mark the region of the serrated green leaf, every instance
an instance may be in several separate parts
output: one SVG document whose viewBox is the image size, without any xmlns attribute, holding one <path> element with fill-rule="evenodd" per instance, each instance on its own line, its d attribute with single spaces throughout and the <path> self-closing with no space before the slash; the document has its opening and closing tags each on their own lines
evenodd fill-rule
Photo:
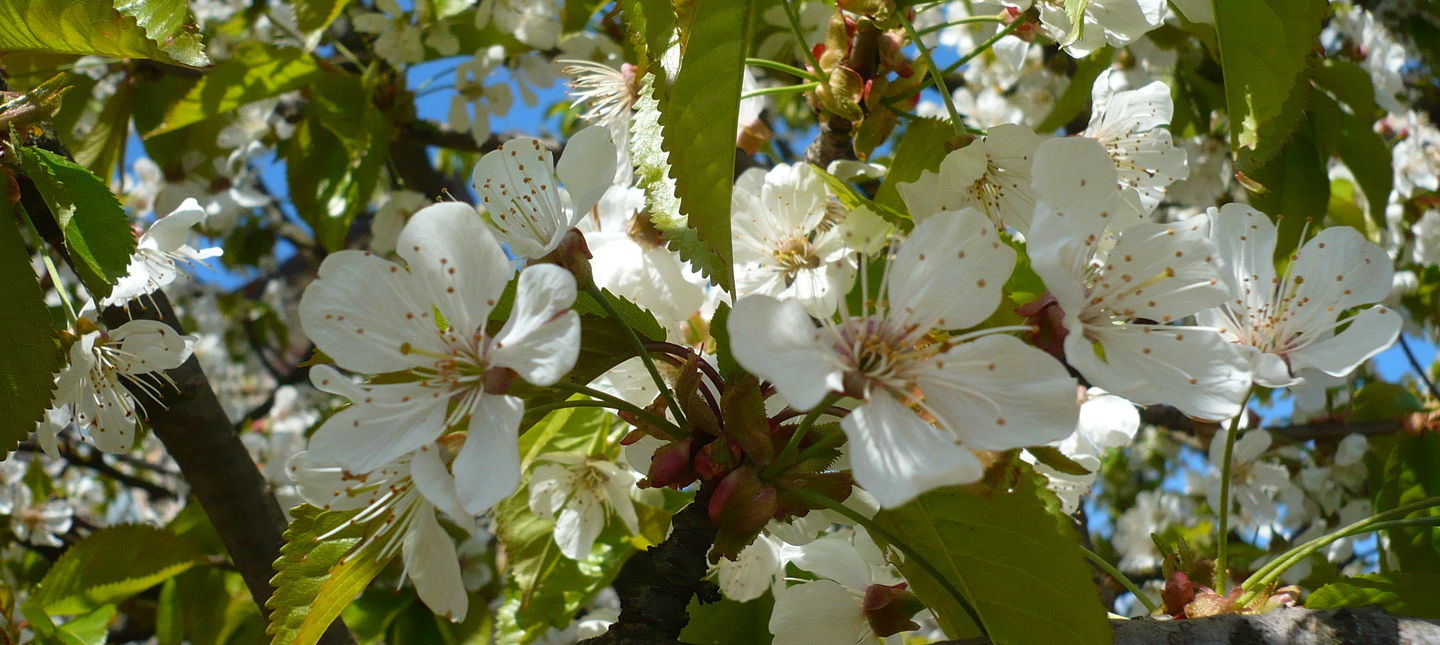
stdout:
<svg viewBox="0 0 1440 645">
<path fill-rule="evenodd" d="M 664 78 L 665 70 L 658 64 L 665 52 L 675 41 L 677 20 L 674 5 L 668 0 L 621 0 L 620 4 L 631 43 L 641 55 L 641 59 L 645 64 L 643 71 L 655 75 L 662 95 L 668 92 L 668 79 Z"/>
<path fill-rule="evenodd" d="M 206 561 L 205 556 L 194 549 L 184 540 L 167 531 L 146 525 L 118 525 L 96 531 L 67 550 L 46 575 L 32 601 L 52 616 L 84 613 L 127 598 Z"/>
<path fill-rule="evenodd" d="M 1440 594 L 1435 593 L 1440 587 L 1440 573 L 1423 573 L 1390 572 L 1370 574 L 1344 579 L 1322 586 L 1309 595 L 1304 604 L 1309 609 L 1355 608 L 1376 605 L 1389 612 L 1398 616 L 1434 619 L 1440 619 Z"/>
<path fill-rule="evenodd" d="M 324 30 L 342 13 L 351 0 L 295 0 L 294 4 L 298 25 L 301 31 L 308 34 Z"/>
<path fill-rule="evenodd" d="M 1043 486 L 1027 471 L 1014 490 L 983 495 L 959 488 L 934 490 L 899 508 L 878 513 L 875 520 L 924 556 L 973 602 L 991 637 L 996 643 L 1035 643 L 1087 645 L 1110 642 L 1113 637 L 1070 519 L 1047 511 Z M 913 591 L 933 610 L 949 638 L 967 638 L 978 633 L 966 614 L 926 572 L 911 559 L 900 566 Z"/>
<path fill-rule="evenodd" d="M 36 186 L 62 231 L 75 268 L 91 296 L 97 300 L 109 295 L 114 282 L 125 275 L 130 256 L 135 250 L 136 240 L 124 210 L 106 184 L 92 173 L 74 162 L 43 149 L 26 147 L 20 149 L 21 164 L 26 175 Z"/>
<path fill-rule="evenodd" d="M 1050 111 L 1034 130 L 1040 133 L 1048 133 L 1063 127 L 1078 116 L 1089 106 L 1093 85 L 1100 73 L 1109 68 L 1114 55 L 1114 49 L 1107 46 L 1096 50 L 1089 55 L 1076 61 L 1075 72 L 1062 94 L 1055 102 Z"/>
<path fill-rule="evenodd" d="M 190 20 L 188 9 L 188 0 L 113 0 L 113 7 L 120 13 L 135 20 L 136 24 L 143 29 L 150 40 L 156 43 L 171 57 L 184 64 L 198 67 L 210 64 L 199 35 Z"/>
<path fill-rule="evenodd" d="M 1375 512 L 1381 512 L 1431 497 L 1440 496 L 1440 434 L 1426 433 L 1418 436 L 1401 437 L 1383 466 L 1375 503 Z M 1440 526 L 1393 528 L 1387 530 L 1389 549 L 1398 564 L 1397 569 L 1410 573 L 1440 573 Z M 1440 509 L 1432 507 L 1411 513 L 1408 518 L 1440 516 Z"/>
<path fill-rule="evenodd" d="M 198 67 L 209 64 L 198 36 L 186 30 L 188 15 L 183 0 L 121 0 L 112 4 L 111 0 L 7 0 L 0 4 L 0 51 L 30 51 L 147 59 Z"/>
<path fill-rule="evenodd" d="M 146 138 L 170 132 L 214 117 L 227 116 L 240 106 L 307 86 L 321 74 L 319 66 L 308 52 L 295 48 L 277 48 L 258 41 L 246 41 L 237 46 L 230 59 L 220 62 L 191 87 L 182 98 L 171 106 L 160 124 L 142 134 Z"/>
<path fill-rule="evenodd" d="M 1263 166 L 1257 168 L 1245 166 L 1246 158 L 1242 156 L 1241 166 L 1247 177 L 1262 184 L 1267 189 L 1265 193 L 1249 192 L 1249 202 L 1256 208 L 1277 219 L 1277 240 L 1275 254 L 1277 260 L 1287 259 L 1299 246 L 1307 219 L 1323 214 L 1328 207 L 1330 185 L 1325 156 L 1317 148 L 1313 124 L 1307 123 L 1293 135 L 1280 153 Z"/>
<path fill-rule="evenodd" d="M 898 190 L 898 184 L 912 182 L 926 171 L 935 171 L 950 150 L 948 143 L 954 136 L 954 131 L 947 122 L 936 119 L 924 118 L 910 121 L 896 146 L 894 157 L 874 200 L 878 204 L 894 211 L 908 212 Z"/>
<path fill-rule="evenodd" d="M 265 620 L 250 595 L 242 577 L 239 573 L 212 567 L 203 567 L 190 570 L 167 581 L 161 591 L 156 614 L 156 635 L 160 645 L 179 645 L 183 642 L 197 643 L 266 642 L 264 638 Z M 263 636 L 257 641 L 232 640 L 233 635 L 249 632 Z"/>
<path fill-rule="evenodd" d="M 866 208 L 879 215 L 888 222 L 899 227 L 908 228 L 911 224 L 907 214 L 868 198 L 849 183 L 813 165 L 812 170 L 827 183 L 832 193 L 842 205 L 851 210 Z"/>
<path fill-rule="evenodd" d="M 265 605 L 272 611 L 266 633 L 272 636 L 271 645 L 313 645 L 345 607 L 356 597 L 396 554 L 381 559 L 374 550 L 352 553 L 365 537 L 370 527 L 365 522 L 340 528 L 359 511 L 323 511 L 307 504 L 291 510 L 292 519 L 284 534 L 285 543 L 275 564 L 276 574 L 270 581 L 275 590 Z"/>
<path fill-rule="evenodd" d="M 59 639 L 66 645 L 102 645 L 107 642 L 109 631 L 109 624 L 117 612 L 116 605 L 104 605 L 86 614 L 72 619 L 57 627 Z"/>
<path fill-rule="evenodd" d="M 1214 0 L 1214 8 L 1231 132 L 1231 148 L 1237 151 L 1243 148 L 1259 155 L 1258 164 L 1268 159 L 1267 151 L 1279 152 L 1296 122 L 1282 117 L 1287 110 L 1293 115 L 1297 109 L 1292 94 L 1296 89 L 1307 89 L 1303 83 L 1309 57 L 1329 6 L 1325 0 Z"/>
<path fill-rule="evenodd" d="M 674 99 L 661 103 L 660 120 L 663 127 L 662 147 L 669 153 L 670 175 L 675 181 L 674 191 L 687 228 L 709 252 L 691 260 L 695 267 L 727 291 L 734 292 L 730 212 L 736 147 L 735 140 L 745 55 L 753 16 L 752 0 L 696 0 L 681 66 L 669 95 Z M 674 230 L 660 229 L 669 240 Z"/>
<path fill-rule="evenodd" d="M 601 290 L 603 294 L 621 317 L 621 321 L 641 336 L 643 340 L 663 341 L 666 337 L 664 328 L 651 312 L 630 301 L 607 290 Z M 589 293 L 582 292 L 578 296 L 573 308 L 579 314 L 609 319 L 607 313 L 599 303 L 595 302 Z"/>
<path fill-rule="evenodd" d="M 53 376 L 61 367 L 61 358 L 43 294 L 29 260 L 30 255 L 21 237 L 9 192 L 10 183 L 0 176 L 0 278 L 7 287 L 0 289 L 0 337 L 6 340 L 0 344 L 0 408 L 6 411 L 0 418 L 0 454 L 6 456 L 33 432 L 50 404 L 54 383 Z"/>
</svg>

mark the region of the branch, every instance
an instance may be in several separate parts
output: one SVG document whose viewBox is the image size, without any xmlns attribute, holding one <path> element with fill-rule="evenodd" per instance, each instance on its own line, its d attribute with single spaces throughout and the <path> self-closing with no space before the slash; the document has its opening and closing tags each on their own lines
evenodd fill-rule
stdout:
<svg viewBox="0 0 1440 645">
<path fill-rule="evenodd" d="M 663 542 L 631 557 L 623 566 L 613 585 L 621 601 L 621 615 L 605 634 L 581 642 L 585 645 L 679 645 L 678 636 L 689 621 L 687 608 L 692 596 L 697 596 L 702 603 L 719 601 L 718 588 L 704 578 L 708 570 L 706 556 L 714 541 L 717 530 L 710 522 L 708 516 L 709 489 L 703 486 L 693 502 L 673 517 L 671 534 Z"/>
<path fill-rule="evenodd" d="M 1136 619 L 1111 621 L 1115 645 L 1147 645 L 1157 643 L 1183 643 L 1187 645 L 1388 645 L 1440 643 L 1440 621 L 1393 616 L 1376 606 L 1357 609 L 1312 610 L 1300 608 L 1287 608 L 1256 615 L 1226 615 L 1207 618 L 1175 620 Z M 982 638 L 939 642 L 933 645 L 988 645 L 991 641 Z"/>
</svg>

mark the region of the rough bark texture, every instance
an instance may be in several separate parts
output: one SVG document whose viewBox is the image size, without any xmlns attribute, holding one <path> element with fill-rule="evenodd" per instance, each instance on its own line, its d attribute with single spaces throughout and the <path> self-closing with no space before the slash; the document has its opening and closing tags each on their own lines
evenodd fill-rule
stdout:
<svg viewBox="0 0 1440 645">
<path fill-rule="evenodd" d="M 1440 644 L 1440 621 L 1392 616 L 1375 606 L 1359 609 L 1309 610 L 1300 608 L 1282 609 L 1258 615 L 1231 615 L 1189 620 L 1159 620 L 1143 619 L 1111 621 L 1115 636 L 1114 645 L 1421 645 Z M 986 645 L 992 642 L 988 638 L 956 641 L 945 641 L 934 645 Z"/>
<path fill-rule="evenodd" d="M 714 541 L 716 532 L 708 517 L 709 489 L 703 489 L 693 502 L 674 516 L 672 533 L 664 542 L 632 557 L 622 568 L 613 585 L 621 600 L 621 615 L 604 635 L 583 641 L 587 645 L 674 645 L 680 643 L 677 639 L 689 620 L 687 607 L 693 595 L 705 603 L 719 600 L 718 590 L 714 584 L 703 579 L 708 569 L 706 555 Z"/>
</svg>

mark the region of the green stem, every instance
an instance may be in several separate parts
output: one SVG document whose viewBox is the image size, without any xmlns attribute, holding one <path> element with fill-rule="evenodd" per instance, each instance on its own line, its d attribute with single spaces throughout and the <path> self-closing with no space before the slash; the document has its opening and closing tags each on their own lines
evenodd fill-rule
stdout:
<svg viewBox="0 0 1440 645">
<path fill-rule="evenodd" d="M 821 402 L 807 413 L 780 452 L 762 474 L 762 478 L 768 478 L 778 474 L 778 470 L 800 460 L 794 459 L 802 441 L 817 419 L 843 396 L 832 391 L 824 397 Z"/>
<path fill-rule="evenodd" d="M 745 64 L 777 71 L 804 79 L 817 82 L 821 79 L 816 75 L 803 69 L 782 63 L 765 59 L 755 58 L 747 58 Z"/>
<path fill-rule="evenodd" d="M 584 395 L 610 405 L 601 406 L 629 412 L 657 426 L 673 439 L 678 440 L 685 438 L 685 432 L 679 427 L 660 416 L 647 411 L 620 398 L 585 386 L 575 385 L 562 381 L 549 386 L 555 389 Z M 577 403 L 570 401 L 564 403 Z"/>
<path fill-rule="evenodd" d="M 764 88 L 751 91 L 741 95 L 742 99 L 758 96 L 795 93 L 803 92 L 818 88 L 821 84 L 817 81 L 796 85 Z"/>
<path fill-rule="evenodd" d="M 792 32 L 800 46 L 806 59 L 815 70 L 815 74 L 821 82 L 828 83 L 829 75 L 820 65 L 813 52 L 806 40 L 800 26 L 798 14 L 791 0 L 781 0 L 785 12 Z"/>
<path fill-rule="evenodd" d="M 1284 571 L 1337 540 L 1371 531 L 1440 522 L 1440 518 L 1414 518 L 1391 521 L 1419 510 L 1440 506 L 1440 495 L 1424 499 L 1376 514 L 1351 524 L 1327 535 L 1316 538 L 1296 546 L 1260 568 L 1240 585 L 1246 591 L 1237 601 L 1237 605 L 1244 607 L 1254 600 L 1259 593 L 1275 582 Z"/>
<path fill-rule="evenodd" d="M 1003 29 L 949 66 L 942 73 L 948 74 L 956 70 L 963 65 L 988 50 L 996 43 L 1004 37 L 1011 34 L 1027 21 L 1022 17 L 1014 20 Z"/>
<path fill-rule="evenodd" d="M 686 418 L 673 393 L 660 374 L 643 341 L 634 330 L 630 327 L 598 286 L 588 280 L 585 289 L 602 307 L 610 319 L 619 325 L 637 353 L 666 402 L 667 406 L 679 425 L 683 427 L 687 424 Z"/>
<path fill-rule="evenodd" d="M 949 115 L 952 125 L 957 135 L 963 136 L 967 133 L 964 123 L 955 107 L 953 98 L 944 81 L 943 74 L 934 61 L 929 50 L 924 44 L 912 24 L 906 17 L 903 12 L 897 12 L 895 16 L 905 30 L 919 52 L 922 61 L 928 69 L 935 86 L 939 92 Z"/>
<path fill-rule="evenodd" d="M 822 506 L 845 517 L 859 526 L 863 527 L 873 536 L 877 536 L 900 551 L 910 560 L 916 563 L 930 575 L 965 611 L 981 632 L 982 636 L 988 638 L 990 634 L 978 611 L 968 598 L 930 561 L 894 534 L 850 508 L 830 498 L 812 491 L 803 489 L 787 489 L 787 493 L 795 496 L 816 506 Z"/>
<path fill-rule="evenodd" d="M 1221 478 L 1219 495 L 1218 524 L 1216 568 L 1214 589 L 1223 595 L 1227 593 L 1228 542 L 1233 451 L 1240 421 L 1247 412 L 1248 401 L 1253 393 L 1253 387 L 1247 391 L 1241 403 L 1239 411 L 1232 419 L 1227 429 L 1221 468 Z"/>
<path fill-rule="evenodd" d="M 1005 19 L 999 16 L 973 16 L 962 18 L 927 27 L 918 31 L 918 35 L 927 35 L 946 28 L 966 24 L 989 23 L 1003 23 Z"/>
<path fill-rule="evenodd" d="M 1159 608 L 1135 583 L 1113 566 L 1089 549 L 1082 546 L 1081 550 L 1084 556 L 1097 568 L 1108 575 L 1119 583 L 1145 606 L 1151 615 L 1158 612 Z"/>
</svg>

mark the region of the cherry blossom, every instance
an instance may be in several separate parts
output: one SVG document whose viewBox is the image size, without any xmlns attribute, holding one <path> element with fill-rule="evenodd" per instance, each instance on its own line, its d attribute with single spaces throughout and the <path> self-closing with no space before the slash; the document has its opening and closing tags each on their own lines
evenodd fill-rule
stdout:
<svg viewBox="0 0 1440 645">
<path fill-rule="evenodd" d="M 859 528 L 829 534 L 797 549 L 791 560 L 798 568 L 814 573 L 817 579 L 792 586 L 777 594 L 769 625 L 776 645 L 801 645 L 813 643 L 853 643 L 902 642 L 895 634 L 877 634 L 868 610 L 873 602 L 872 597 L 904 592 L 905 585 L 895 570 L 887 562 L 883 553 L 864 530 Z M 908 616 L 899 616 L 900 621 L 912 618 L 913 612 Z"/>
<path fill-rule="evenodd" d="M 521 272 L 509 320 L 492 337 L 485 327 L 514 269 L 479 217 L 465 204 L 440 203 L 416 212 L 399 237 L 397 254 L 408 263 L 405 267 L 365 252 L 343 251 L 329 255 L 319 269 L 319 277 L 305 292 L 300 305 L 301 322 L 314 344 L 342 368 L 366 374 L 402 373 L 406 378 L 375 385 L 357 385 L 327 365 L 312 368 L 312 380 L 322 389 L 343 395 L 353 404 L 326 420 L 311 438 L 310 449 L 317 459 L 357 472 L 368 472 L 436 440 L 447 429 L 468 428 L 468 439 L 458 455 L 455 471 L 465 509 L 480 514 L 515 489 L 520 476 L 517 431 L 524 401 L 503 391 L 510 370 L 536 386 L 554 383 L 572 368 L 579 350 L 579 319 L 570 308 L 577 294 L 573 277 L 555 265 L 534 265 Z"/>
<path fill-rule="evenodd" d="M 1042 138 L 1023 126 L 1008 124 L 991 127 L 986 135 L 945 156 L 937 172 L 925 172 L 913 182 L 898 185 L 912 219 L 919 221 L 936 213 L 969 207 L 982 211 L 998 226 L 1013 228 L 1023 234 L 1028 231 L 1036 200 L 1030 174 L 1034 153 Z"/>
<path fill-rule="evenodd" d="M 474 167 L 472 183 L 480 195 L 487 222 L 514 253 L 532 259 L 538 259 L 556 248 L 567 231 L 575 226 L 603 196 L 613 180 L 617 154 L 609 130 L 601 126 L 593 126 L 576 133 L 568 142 L 559 164 L 554 163 L 551 152 L 537 139 L 518 138 L 508 141 L 499 149 L 486 154 Z"/>
<path fill-rule="evenodd" d="M 178 276 L 176 261 L 200 261 L 220 256 L 223 252 L 222 248 L 214 247 L 198 250 L 186 244 L 191 228 L 206 218 L 206 212 L 195 199 L 186 199 L 179 207 L 164 217 L 157 218 L 138 239 L 136 249 L 129 261 L 125 275 L 117 280 L 108 296 L 100 301 L 100 306 L 120 306 L 131 300 L 154 292 L 174 281 Z"/>
<path fill-rule="evenodd" d="M 798 301 L 751 295 L 738 301 L 728 322 L 737 362 L 768 381 L 799 410 L 814 408 L 831 391 L 865 399 L 843 421 L 856 481 L 887 508 L 898 506 L 927 490 L 944 485 L 975 481 L 983 469 L 971 450 L 1000 450 L 1055 441 L 1073 432 L 1078 414 L 1073 379 L 1051 357 L 1015 338 L 984 331 L 951 337 L 944 330 L 969 328 L 985 320 L 1001 300 L 1001 287 L 1013 268 L 1015 255 L 981 213 L 969 209 L 932 216 L 918 225 L 890 263 L 877 312 L 844 316 L 839 323 L 823 320 L 818 328 Z"/>
<path fill-rule="evenodd" d="M 610 513 L 618 517 L 629 534 L 639 534 L 638 518 L 630 494 L 639 478 L 637 473 L 611 462 L 572 453 L 555 452 L 540 455 L 536 458 L 540 463 L 531 473 L 529 491 L 529 506 L 539 517 L 555 520 L 554 538 L 562 554 L 571 559 L 580 560 L 587 558 Z"/>
<path fill-rule="evenodd" d="M 1221 262 L 1228 268 L 1222 276 L 1230 298 L 1220 306 L 1200 312 L 1199 322 L 1220 328 L 1224 336 L 1239 347 L 1249 361 L 1257 384 L 1268 387 L 1286 387 L 1302 383 L 1304 369 L 1312 368 L 1333 376 L 1344 376 L 1395 341 L 1403 321 L 1398 314 L 1383 306 L 1369 307 L 1347 316 L 1345 310 L 1380 301 L 1389 295 L 1394 270 L 1385 251 L 1351 228 L 1342 226 L 1326 227 L 1301 247 L 1283 275 L 1277 276 L 1272 259 L 1277 241 L 1277 228 L 1266 215 L 1242 204 L 1229 204 L 1210 211 L 1211 233 Z"/>
<path fill-rule="evenodd" d="M 1135 90 L 1113 91 L 1113 86 L 1120 71 L 1113 68 L 1105 71 L 1095 81 L 1092 90 L 1093 112 L 1088 126 L 1080 135 L 1101 141 L 1114 161 L 1121 186 L 1135 189 L 1146 213 L 1152 212 L 1162 200 L 1168 185 L 1187 176 L 1186 150 L 1175 147 L 1168 126 L 1174 113 L 1169 88 L 1158 80 Z"/>
</svg>

